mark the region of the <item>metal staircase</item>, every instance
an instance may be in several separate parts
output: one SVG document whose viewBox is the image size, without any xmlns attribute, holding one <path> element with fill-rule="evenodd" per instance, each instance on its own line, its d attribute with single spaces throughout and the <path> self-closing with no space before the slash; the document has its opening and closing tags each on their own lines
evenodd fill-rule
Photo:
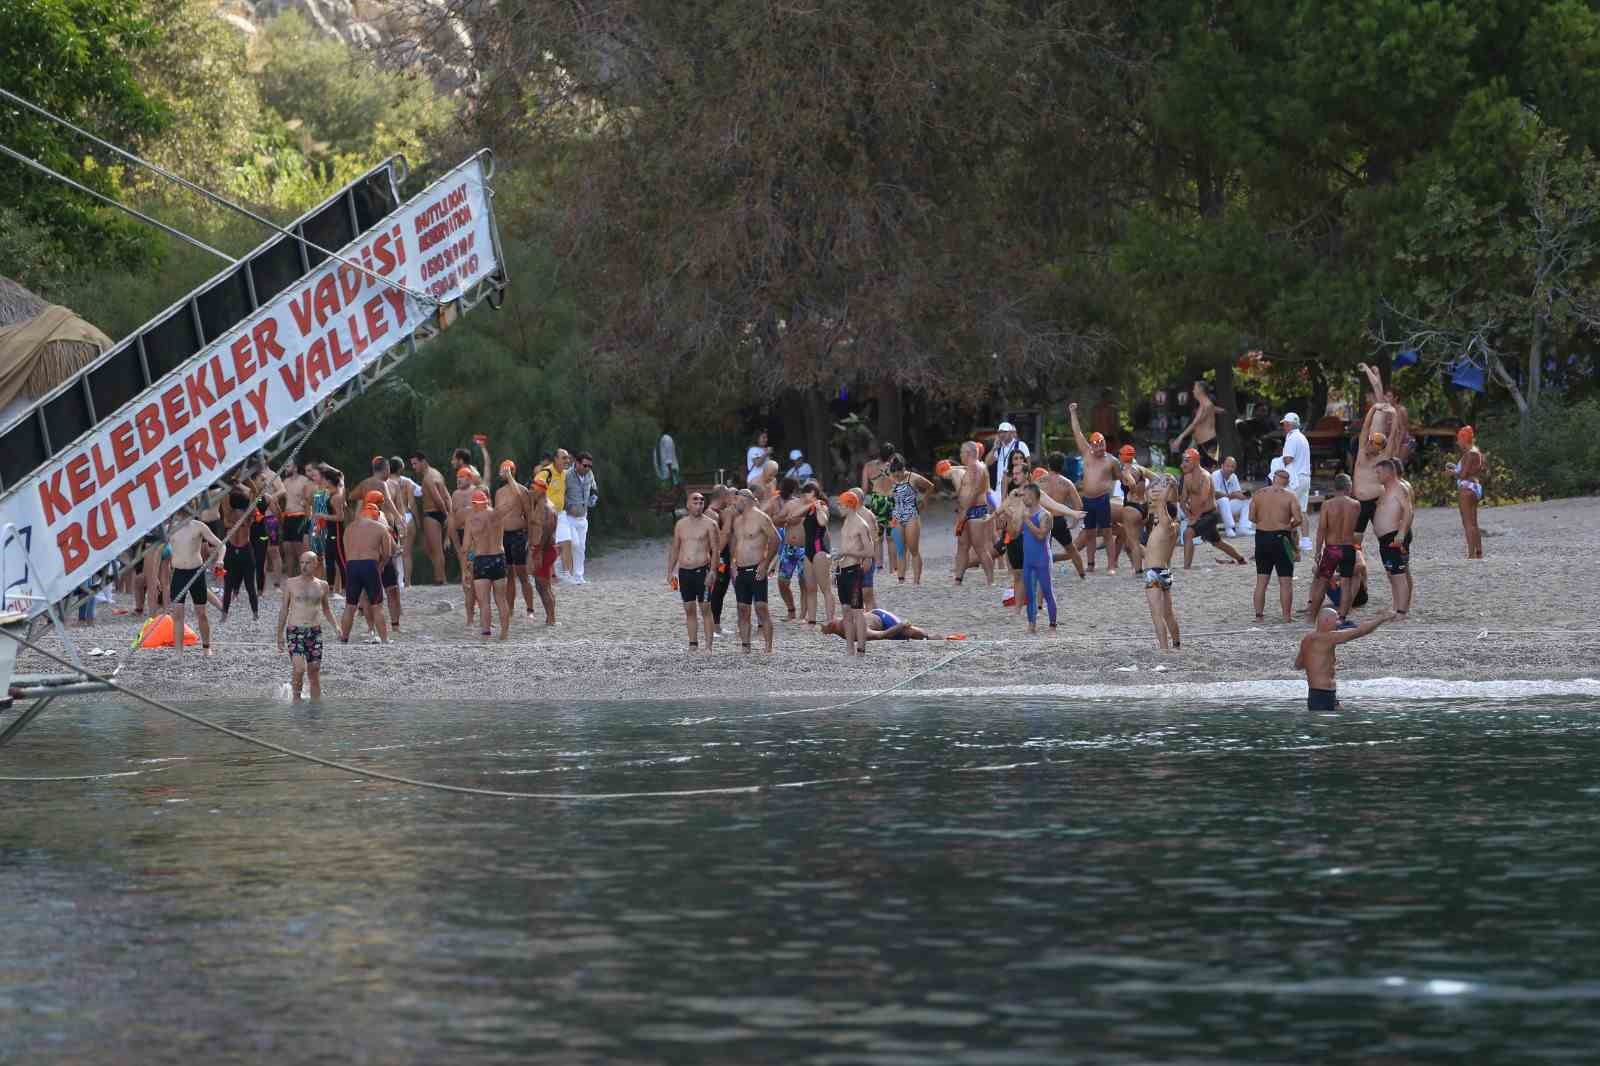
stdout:
<svg viewBox="0 0 1600 1066">
<path fill-rule="evenodd" d="M 357 397 L 459 316 L 486 301 L 497 308 L 507 282 L 492 198 L 493 155 L 484 149 L 402 204 L 406 162 L 397 155 L 366 174 L 193 291 L 0 428 L 0 606 L 35 620 L 74 607 L 93 586 L 105 580 L 118 557 L 182 506 L 219 489 L 227 472 L 259 455 L 272 460 L 295 446 L 313 426 Z"/>
</svg>

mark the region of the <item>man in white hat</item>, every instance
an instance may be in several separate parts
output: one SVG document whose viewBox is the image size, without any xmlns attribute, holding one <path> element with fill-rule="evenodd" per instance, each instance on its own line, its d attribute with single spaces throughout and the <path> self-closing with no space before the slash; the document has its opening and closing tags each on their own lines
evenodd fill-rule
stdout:
<svg viewBox="0 0 1600 1066">
<path fill-rule="evenodd" d="M 792 449 L 789 453 L 790 467 L 786 472 L 785 476 L 793 478 L 801 484 L 815 476 L 812 465 L 805 461 L 803 453 L 800 449 Z"/>
<path fill-rule="evenodd" d="M 1310 551 L 1313 545 L 1309 533 L 1309 497 L 1311 485 L 1311 451 L 1309 442 L 1300 428 L 1300 419 L 1297 413 L 1289 412 L 1279 421 L 1285 435 L 1282 458 L 1284 468 L 1288 470 L 1291 478 L 1290 490 L 1297 496 L 1306 524 L 1300 528 L 1300 547 L 1302 551 Z"/>
<path fill-rule="evenodd" d="M 1019 451 L 1026 458 L 1031 456 L 1027 444 L 1018 438 L 1016 427 L 1008 421 L 1002 421 L 998 427 L 995 445 L 985 457 L 985 463 L 993 468 L 992 480 L 994 491 L 1003 497 L 1002 484 L 1010 467 L 1011 453 Z"/>
</svg>

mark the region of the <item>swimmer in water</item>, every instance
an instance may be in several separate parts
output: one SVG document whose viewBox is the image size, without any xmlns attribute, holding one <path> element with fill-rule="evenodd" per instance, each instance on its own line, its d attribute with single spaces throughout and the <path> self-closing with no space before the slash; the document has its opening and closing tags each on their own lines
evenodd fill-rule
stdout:
<svg viewBox="0 0 1600 1066">
<path fill-rule="evenodd" d="M 1337 646 L 1367 635 L 1396 617 L 1393 612 L 1386 612 L 1354 628 L 1339 629 L 1340 621 L 1338 612 L 1325 606 L 1318 614 L 1315 628 L 1302 638 L 1294 667 L 1306 673 L 1308 686 L 1307 709 L 1314 711 L 1334 711 L 1342 709 L 1337 697 L 1335 650 Z"/>
</svg>

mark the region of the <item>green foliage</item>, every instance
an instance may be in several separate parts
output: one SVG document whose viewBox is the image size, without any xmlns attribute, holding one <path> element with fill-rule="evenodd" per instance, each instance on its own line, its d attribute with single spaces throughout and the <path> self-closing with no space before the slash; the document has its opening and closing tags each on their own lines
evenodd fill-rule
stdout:
<svg viewBox="0 0 1600 1066">
<path fill-rule="evenodd" d="M 1479 442 L 1491 462 L 1491 474 L 1495 463 L 1502 461 L 1517 485 L 1534 485 L 1539 495 L 1550 498 L 1600 494 L 1600 432 L 1600 399 L 1591 398 L 1567 403 L 1547 401 L 1539 406 L 1524 443 L 1519 420 L 1508 418 L 1493 419 L 1480 428 Z M 1485 491 L 1498 496 L 1497 484 L 1486 480 Z"/>
<path fill-rule="evenodd" d="M 0 85 L 77 123 L 123 141 L 158 132 L 169 120 L 165 110 L 146 92 L 135 76 L 134 63 L 157 39 L 137 0 L 6 0 L 0 4 Z M 132 222 L 46 176 L 8 159 L 0 159 L 0 201 L 23 219 L 50 229 L 53 247 L 66 249 L 81 262 L 98 257 L 129 265 L 145 259 L 149 234 Z M 0 143 L 105 194 L 116 193 L 115 173 L 94 165 L 89 149 L 75 135 L 10 103 L 0 103 Z"/>
</svg>

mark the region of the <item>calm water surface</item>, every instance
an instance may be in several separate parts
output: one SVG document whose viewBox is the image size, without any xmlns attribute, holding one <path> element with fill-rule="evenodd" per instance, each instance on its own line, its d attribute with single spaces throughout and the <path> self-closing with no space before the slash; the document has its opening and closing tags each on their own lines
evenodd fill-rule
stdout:
<svg viewBox="0 0 1600 1066">
<path fill-rule="evenodd" d="M 0 758 L 0 773 L 41 775 L 139 769 L 140 775 L 68 784 L 0 785 L 0 1061 L 482 1063 L 1595 1062 L 1600 1041 L 1600 710 L 1585 700 L 1378 703 L 1338 718 L 1288 710 L 1015 700 L 984 704 L 906 695 L 841 712 L 762 717 L 782 704 L 358 705 L 193 707 L 268 739 L 416 777 L 504 789 L 584 795 L 764 787 L 757 791 L 576 801 L 482 800 L 367 782 L 267 754 L 163 716 L 107 702 L 52 709 Z"/>
</svg>

